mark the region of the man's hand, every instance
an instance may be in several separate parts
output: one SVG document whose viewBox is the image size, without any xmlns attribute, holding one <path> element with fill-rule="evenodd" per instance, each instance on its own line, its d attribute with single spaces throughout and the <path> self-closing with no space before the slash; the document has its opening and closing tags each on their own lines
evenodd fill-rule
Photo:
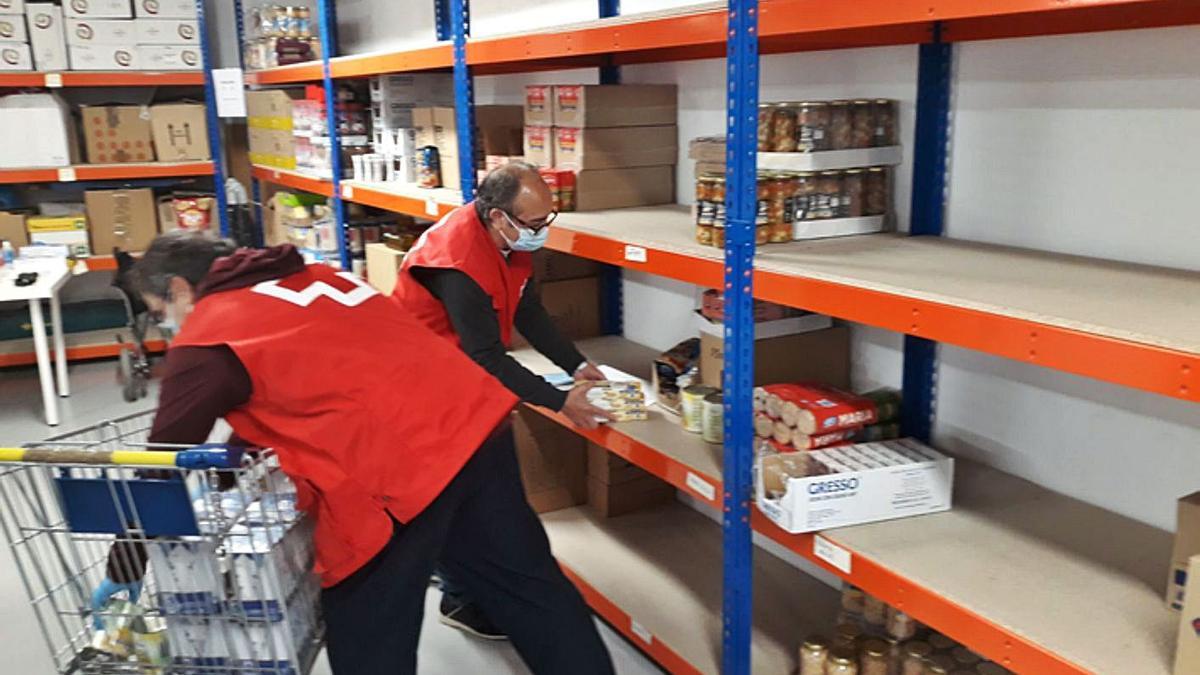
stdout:
<svg viewBox="0 0 1200 675">
<path fill-rule="evenodd" d="M 574 378 L 576 382 L 593 381 L 602 381 L 607 379 L 596 365 L 587 360 L 575 371 Z"/>
<path fill-rule="evenodd" d="M 614 420 L 613 416 L 607 411 L 588 402 L 587 393 L 595 384 L 591 382 L 584 382 L 572 388 L 561 411 L 575 426 L 586 430 L 595 429 L 599 423 L 596 418 Z"/>
</svg>

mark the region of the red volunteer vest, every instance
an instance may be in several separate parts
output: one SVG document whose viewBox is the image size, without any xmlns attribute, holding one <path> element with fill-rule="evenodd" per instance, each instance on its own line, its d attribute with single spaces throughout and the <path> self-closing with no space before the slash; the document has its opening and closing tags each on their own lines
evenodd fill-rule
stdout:
<svg viewBox="0 0 1200 675">
<path fill-rule="evenodd" d="M 499 324 L 502 342 L 506 348 L 510 346 L 516 310 L 522 292 L 532 273 L 532 255 L 524 252 L 510 252 L 507 259 L 498 249 L 479 217 L 472 202 L 451 212 L 423 234 L 405 257 L 393 295 L 406 309 L 436 332 L 458 342 L 444 305 L 411 275 L 413 267 L 456 269 L 466 274 L 490 296 Z"/>
<path fill-rule="evenodd" d="M 337 584 L 375 556 L 388 542 L 393 529 L 388 514 L 405 523 L 431 503 L 516 403 L 516 397 L 450 343 L 445 342 L 359 278 L 321 265 L 309 265 L 304 271 L 273 281 L 202 297 L 172 345 L 179 346 L 229 345 L 249 373 L 253 388 L 250 400 L 227 416 L 236 433 L 255 445 L 276 449 L 284 471 L 298 484 L 300 507 L 315 518 L 316 571 L 326 586 Z"/>
</svg>

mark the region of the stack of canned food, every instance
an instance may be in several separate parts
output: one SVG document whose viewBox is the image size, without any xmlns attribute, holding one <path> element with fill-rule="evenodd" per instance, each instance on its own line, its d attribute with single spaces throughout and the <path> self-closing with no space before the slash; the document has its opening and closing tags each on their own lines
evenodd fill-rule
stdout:
<svg viewBox="0 0 1200 675">
<path fill-rule="evenodd" d="M 885 215 L 891 210 L 891 167 L 877 166 L 815 172 L 758 172 L 757 189 L 756 236 L 757 244 L 792 242 L 795 225 L 798 221 Z M 720 174 L 701 174 L 696 180 L 695 225 L 698 244 L 724 247 L 726 216 L 725 196 L 726 192 L 725 177 Z"/>
<path fill-rule="evenodd" d="M 320 58 L 320 41 L 308 6 L 284 6 L 267 2 L 248 9 L 247 36 L 243 49 L 246 66 L 250 71 Z"/>
<path fill-rule="evenodd" d="M 897 144 L 896 101 L 889 99 L 784 102 L 760 104 L 758 112 L 758 152 L 814 152 L 887 146 Z"/>
</svg>

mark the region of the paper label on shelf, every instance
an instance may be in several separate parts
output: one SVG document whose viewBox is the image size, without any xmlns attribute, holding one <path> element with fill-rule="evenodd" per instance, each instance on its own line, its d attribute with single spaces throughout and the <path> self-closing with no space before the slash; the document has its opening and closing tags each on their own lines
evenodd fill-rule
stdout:
<svg viewBox="0 0 1200 675">
<path fill-rule="evenodd" d="M 238 118 L 247 116 L 243 70 L 239 68 L 220 68 L 211 70 L 218 116 L 225 118 Z"/>
<path fill-rule="evenodd" d="M 696 474 L 689 471 L 686 476 L 685 482 L 688 487 L 709 501 L 715 500 L 716 491 L 713 485 Z"/>
<path fill-rule="evenodd" d="M 851 573 L 852 555 L 848 550 L 837 545 L 819 535 L 815 535 L 813 539 L 813 553 L 818 558 L 847 574 Z"/>
<path fill-rule="evenodd" d="M 647 250 L 643 247 L 631 245 L 625 245 L 625 260 L 632 262 L 636 262 L 643 263 L 647 262 Z"/>
<path fill-rule="evenodd" d="M 430 216 L 437 217 L 439 213 L 438 203 L 434 197 L 428 197 L 425 201 L 425 213 Z"/>
<path fill-rule="evenodd" d="M 348 200 L 353 199 L 354 193 L 353 186 L 348 184 L 343 183 L 341 186 L 341 197 Z"/>
<path fill-rule="evenodd" d="M 651 632 L 635 620 L 631 618 L 630 622 L 631 632 L 649 646 L 653 641 L 653 637 Z"/>
<path fill-rule="evenodd" d="M 74 167 L 64 167 L 58 169 L 57 173 L 59 182 L 73 182 L 77 180 Z"/>
<path fill-rule="evenodd" d="M 45 76 L 44 86 L 48 88 L 61 88 L 63 85 L 62 77 L 60 73 L 46 73 Z"/>
</svg>

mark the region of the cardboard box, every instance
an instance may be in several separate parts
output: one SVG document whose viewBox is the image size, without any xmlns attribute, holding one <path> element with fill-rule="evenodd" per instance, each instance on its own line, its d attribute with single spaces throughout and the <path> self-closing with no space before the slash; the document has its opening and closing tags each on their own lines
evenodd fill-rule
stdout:
<svg viewBox="0 0 1200 675">
<path fill-rule="evenodd" d="M 434 115 L 432 107 L 417 107 L 412 110 L 412 123 L 414 131 L 415 144 L 418 148 L 434 146 L 435 148 L 437 143 L 434 128 Z"/>
<path fill-rule="evenodd" d="M 526 162 L 539 167 L 549 168 L 555 166 L 554 145 L 554 128 L 543 126 L 532 126 L 526 125 L 523 130 L 523 154 Z"/>
<path fill-rule="evenodd" d="M 130 0 L 69 0 L 63 3 L 63 8 L 65 16 L 72 18 L 103 19 L 128 19 L 134 17 Z"/>
<path fill-rule="evenodd" d="M 493 127 L 502 127 L 519 128 L 524 126 L 523 107 L 515 105 L 477 105 L 475 109 L 475 125 L 480 128 Z"/>
<path fill-rule="evenodd" d="M 755 366 L 754 385 L 805 381 L 814 381 L 845 389 L 849 388 L 850 359 L 849 332 L 845 326 L 836 326 L 828 329 L 798 334 L 755 339 Z M 723 337 L 704 333 L 701 336 L 700 372 L 702 384 L 720 387 L 723 364 Z"/>
<path fill-rule="evenodd" d="M 199 45 L 199 29 L 198 22 L 193 19 L 134 19 L 137 45 Z"/>
<path fill-rule="evenodd" d="M 455 157 L 459 156 L 455 110 L 451 107 L 433 107 L 432 110 L 434 145 L 438 148 L 440 157 Z"/>
<path fill-rule="evenodd" d="M 140 70 L 141 66 L 137 47 L 131 46 L 105 45 L 68 45 L 69 60 L 71 69 L 88 71 L 103 70 L 121 70 L 125 71 Z"/>
<path fill-rule="evenodd" d="M 673 125 L 677 123 L 677 87 L 673 85 L 555 85 L 553 92 L 553 126 L 572 127 L 616 127 L 662 125 Z"/>
<path fill-rule="evenodd" d="M 80 110 L 83 121 L 87 160 L 91 163 L 116 163 L 151 162 L 155 160 L 149 107 L 143 106 L 82 106 Z"/>
<path fill-rule="evenodd" d="M 198 46 L 167 45 L 169 46 L 137 46 L 139 68 L 147 70 L 201 70 L 203 66 L 201 51 Z"/>
<path fill-rule="evenodd" d="M 588 462 L 587 473 L 588 477 L 606 485 L 618 484 L 643 478 L 652 475 L 631 462 L 609 451 L 605 448 L 589 442 L 587 446 L 587 458 Z"/>
<path fill-rule="evenodd" d="M 1200 553 L 1200 491 L 1179 499 L 1177 503 L 1177 520 L 1171 564 L 1167 585 L 1166 600 L 1170 609 L 1179 610 L 1183 608 L 1184 590 L 1188 581 L 1188 571 L 1189 560 Z"/>
<path fill-rule="evenodd" d="M 597 277 L 602 267 L 598 261 L 545 249 L 534 252 L 532 263 L 534 280 L 543 283 L 591 277 Z"/>
<path fill-rule="evenodd" d="M 295 143 L 295 138 L 290 130 L 269 129 L 250 126 L 248 130 L 248 138 L 249 158 L 252 164 L 276 168 L 291 170 L 296 168 Z"/>
<path fill-rule="evenodd" d="M 593 128 L 555 127 L 554 161 L 556 167 L 576 170 L 671 165 L 676 162 L 678 149 L 677 142 L 677 129 L 674 125 L 629 127 Z"/>
<path fill-rule="evenodd" d="M 545 283 L 540 284 L 540 292 L 543 305 L 554 323 L 565 336 L 573 340 L 599 336 L 601 331 L 599 292 L 599 280 L 593 277 Z"/>
<path fill-rule="evenodd" d="M 28 234 L 26 228 L 26 215 L 22 213 L 16 213 L 4 211 L 0 211 L 0 240 L 4 241 L 8 241 L 15 247 L 19 248 L 28 244 Z"/>
<path fill-rule="evenodd" d="M 915 456 L 907 463 L 876 468 L 778 480 L 781 472 L 771 470 L 787 459 L 786 455 L 763 455 L 755 463 L 755 489 L 758 506 L 768 518 L 790 533 L 800 533 L 949 510 L 951 506 L 954 461 L 911 438 L 863 445 L 902 446 Z M 842 452 L 841 448 L 827 448 L 813 453 Z M 768 495 L 782 490 L 784 495 L 775 499 Z"/>
<path fill-rule="evenodd" d="M 525 89 L 525 98 L 523 108 L 523 126 L 531 126 L 550 127 L 554 125 L 553 85 L 527 85 Z"/>
<path fill-rule="evenodd" d="M 600 517 L 615 517 L 673 501 L 675 497 L 675 488 L 668 483 L 650 474 L 617 483 L 605 483 L 589 475 L 587 482 L 588 490 L 588 506 Z"/>
<path fill-rule="evenodd" d="M 303 91 L 299 89 L 269 89 L 269 90 L 246 91 L 247 120 L 248 126 L 269 129 L 274 129 L 291 131 L 293 127 L 293 109 L 295 101 L 303 98 Z"/>
<path fill-rule="evenodd" d="M 128 252 L 145 251 L 158 233 L 157 211 L 152 189 L 143 188 L 118 190 L 89 190 L 85 192 L 85 204 L 93 251 L 107 256 L 115 247 Z"/>
<path fill-rule="evenodd" d="M 1186 577 L 1190 580 L 1185 589 L 1177 638 L 1177 644 L 1173 675 L 1194 675 L 1200 672 L 1200 555 L 1191 557 L 1187 566 Z"/>
<path fill-rule="evenodd" d="M 138 18 L 166 18 L 197 19 L 195 0 L 134 0 L 134 8 Z"/>
<path fill-rule="evenodd" d="M 70 106 L 56 94 L 38 93 L 10 95 L 0 98 L 0 147 L 5 148 L 0 154 L 0 168 L 52 167 L 68 166 L 78 159 L 77 143 Z"/>
<path fill-rule="evenodd" d="M 28 71 L 33 69 L 32 55 L 29 45 L 20 43 L 0 43 L 0 71 Z"/>
<path fill-rule="evenodd" d="M 66 245 L 72 257 L 88 257 L 91 253 L 88 235 L 86 217 L 82 214 L 75 214 L 68 216 L 51 217 L 45 216 L 30 216 L 25 220 L 30 244 Z"/>
<path fill-rule="evenodd" d="M 631 168 L 586 170 L 577 173 L 576 192 L 576 210 L 583 211 L 659 204 L 674 203 L 675 191 L 674 166 L 656 166 Z"/>
<path fill-rule="evenodd" d="M 61 6 L 48 3 L 29 3 L 25 8 L 33 61 L 36 69 L 43 71 L 60 71 L 69 69 L 65 33 L 65 22 Z"/>
<path fill-rule="evenodd" d="M 206 112 L 203 104 L 156 104 L 150 107 L 152 133 L 156 155 L 159 161 L 203 161 L 211 158 L 206 124 Z"/>
<path fill-rule="evenodd" d="M 128 46 L 137 44 L 134 21 L 117 19 L 73 19 L 66 19 L 67 30 L 66 37 L 68 46 L 81 45 L 105 45 Z"/>
<path fill-rule="evenodd" d="M 26 7 L 25 0 L 0 0 L 0 13 L 19 13 L 24 12 Z"/>
<path fill-rule="evenodd" d="M 521 406 L 513 415 L 513 430 L 522 483 L 525 489 L 527 500 L 536 512 L 541 513 L 578 505 L 587 501 L 585 439 L 558 423 L 525 406 Z"/>
<path fill-rule="evenodd" d="M 0 42 L 14 42 L 23 43 L 28 42 L 28 34 L 26 28 L 26 23 L 24 14 L 0 14 Z"/>
<path fill-rule="evenodd" d="M 453 79 L 451 74 L 429 73 L 395 73 L 373 77 L 369 81 L 371 102 L 387 104 L 397 103 L 412 106 L 452 106 L 454 102 L 453 93 Z"/>
<path fill-rule="evenodd" d="M 405 252 L 399 251 L 383 243 L 365 243 L 366 281 L 386 296 L 393 292 L 398 279 L 400 266 L 405 256 Z"/>
</svg>

